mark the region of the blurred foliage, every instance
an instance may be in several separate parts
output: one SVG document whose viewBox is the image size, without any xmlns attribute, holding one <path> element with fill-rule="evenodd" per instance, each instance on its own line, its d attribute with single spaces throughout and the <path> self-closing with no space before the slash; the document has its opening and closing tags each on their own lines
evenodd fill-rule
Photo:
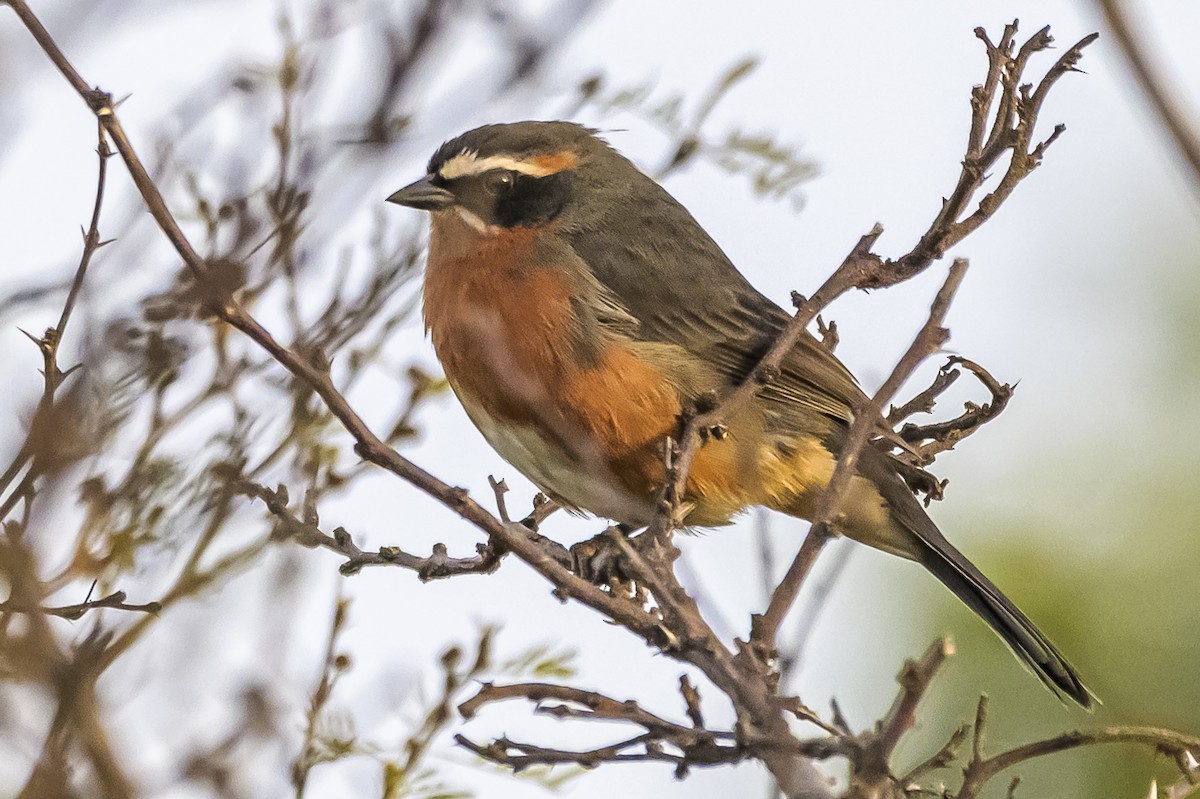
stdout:
<svg viewBox="0 0 1200 799">
<path fill-rule="evenodd" d="M 651 81 L 630 86 L 609 87 L 603 75 L 595 74 L 579 83 L 577 100 L 568 116 L 574 116 L 585 109 L 604 117 L 617 112 L 627 112 L 657 128 L 667 136 L 670 143 L 667 159 L 650 173 L 660 181 L 698 158 L 711 162 L 729 174 L 748 178 L 756 195 L 773 200 L 787 200 L 795 210 L 802 206 L 801 186 L 817 175 L 817 164 L 801 155 L 797 146 L 779 142 L 774 134 L 748 131 L 736 126 L 721 135 L 710 134 L 707 129 L 710 118 L 720 101 L 751 75 L 758 66 L 757 58 L 750 57 L 737 62 L 716 79 L 710 89 L 695 103 L 677 92 L 664 95 Z"/>
</svg>

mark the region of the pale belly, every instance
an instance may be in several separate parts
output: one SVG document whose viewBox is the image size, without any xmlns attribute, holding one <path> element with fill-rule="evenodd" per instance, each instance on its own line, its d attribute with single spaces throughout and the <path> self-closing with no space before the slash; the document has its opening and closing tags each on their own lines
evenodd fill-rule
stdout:
<svg viewBox="0 0 1200 799">
<path fill-rule="evenodd" d="M 545 493 L 569 508 L 635 526 L 647 525 L 653 516 L 653 497 L 639 497 L 626 490 L 608 468 L 596 447 L 579 435 L 571 435 L 571 431 L 559 431 L 559 438 L 569 438 L 570 449 L 566 449 L 556 441 L 549 440 L 536 426 L 509 423 L 499 424 L 465 393 L 455 390 L 466 412 L 487 441 L 499 454 Z"/>
</svg>

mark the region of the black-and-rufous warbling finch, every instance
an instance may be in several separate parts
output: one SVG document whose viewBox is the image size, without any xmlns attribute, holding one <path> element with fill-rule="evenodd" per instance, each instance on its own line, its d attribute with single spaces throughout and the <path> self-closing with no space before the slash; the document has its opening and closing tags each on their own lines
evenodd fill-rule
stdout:
<svg viewBox="0 0 1200 799">
<path fill-rule="evenodd" d="M 662 443 L 694 400 L 743 381 L 791 316 L 751 286 L 683 205 L 586 127 L 566 122 L 522 122 L 479 127 L 443 144 L 430 160 L 426 176 L 390 196 L 389 201 L 431 212 L 432 226 L 424 288 L 424 320 L 448 380 L 472 421 L 498 452 L 559 504 L 637 527 L 647 524 L 654 514 L 656 492 L 664 480 Z M 780 375 L 726 423 L 729 434 L 700 448 L 687 480 L 688 526 L 723 525 L 748 506 L 761 505 L 801 518 L 811 518 L 846 437 L 852 409 L 865 398 L 855 379 L 834 355 L 806 334 L 784 360 Z M 1087 707 L 1091 698 L 1077 673 L 1047 637 L 987 578 L 945 539 L 882 450 L 867 447 L 841 509 L 838 531 L 857 541 L 921 564 L 980 616 L 1047 685 Z"/>
</svg>

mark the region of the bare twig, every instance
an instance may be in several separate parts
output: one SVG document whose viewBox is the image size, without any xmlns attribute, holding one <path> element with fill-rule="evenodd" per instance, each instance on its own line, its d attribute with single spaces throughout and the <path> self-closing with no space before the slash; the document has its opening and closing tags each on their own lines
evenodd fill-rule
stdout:
<svg viewBox="0 0 1200 799">
<path fill-rule="evenodd" d="M 964 780 L 956 799 L 976 799 L 985 784 L 1002 771 L 1032 759 L 1080 747 L 1118 743 L 1133 743 L 1148 747 L 1176 758 L 1179 763 L 1186 762 L 1186 756 L 1200 750 L 1200 738 L 1160 728 L 1127 726 L 1106 727 L 1094 730 L 1070 732 L 1014 748 L 990 757 L 983 757 L 981 725 L 977 719 L 975 750 L 971 761 L 964 770 Z M 1187 776 L 1189 772 L 1181 765 L 1181 774 Z"/>
<path fill-rule="evenodd" d="M 957 759 L 960 748 L 970 734 L 972 725 L 964 723 L 957 728 L 942 748 L 936 753 L 912 768 L 909 772 L 899 778 L 899 783 L 904 786 L 913 785 L 919 778 L 932 771 L 950 767 Z"/>
<path fill-rule="evenodd" d="M 783 745 L 811 757 L 827 757 L 842 751 L 839 745 L 824 738 L 807 742 L 767 740 L 757 742 L 733 731 L 705 729 L 698 708 L 698 698 L 690 682 L 683 678 L 681 684 L 692 725 L 688 726 L 667 720 L 646 710 L 633 700 L 618 701 L 599 693 L 569 686 L 540 683 L 523 683 L 499 686 L 486 682 L 476 695 L 459 706 L 460 714 L 470 719 L 485 705 L 510 699 L 524 699 L 536 704 L 536 712 L 561 719 L 592 720 L 625 722 L 642 728 L 645 732 L 610 745 L 587 750 L 562 750 L 517 742 L 502 736 L 485 746 L 458 735 L 455 742 L 486 759 L 520 771 L 533 765 L 574 764 L 590 769 L 606 762 L 666 761 L 675 765 L 677 777 L 684 777 L 690 767 L 738 763 L 765 748 Z"/>
<path fill-rule="evenodd" d="M 477 556 L 466 558 L 449 557 L 446 545 L 438 543 L 434 546 L 431 555 L 423 557 L 408 553 L 396 547 L 382 547 L 376 552 L 364 552 L 354 543 L 350 534 L 343 528 L 337 527 L 331 535 L 323 532 L 315 518 L 302 519 L 289 510 L 289 495 L 284 485 L 272 490 L 248 480 L 237 480 L 237 490 L 241 495 L 261 500 L 277 521 L 276 538 L 292 540 L 304 546 L 324 548 L 344 556 L 347 560 L 338 568 L 345 575 L 357 574 L 364 566 L 383 565 L 395 565 L 415 572 L 422 581 L 446 578 L 466 574 L 485 574 L 494 572 L 499 566 L 504 553 L 487 543 L 477 544 Z"/>
<path fill-rule="evenodd" d="M 688 473 L 707 431 L 724 428 L 724 421 L 752 399 L 778 373 L 785 358 L 821 310 L 849 289 L 889 286 L 915 276 L 994 214 L 1020 181 L 1036 168 L 1050 143 L 1062 133 L 1061 124 L 1043 143 L 1032 143 L 1040 109 L 1051 86 L 1067 72 L 1075 70 L 1083 49 L 1097 37 L 1089 35 L 1067 50 L 1046 73 L 1034 91 L 1019 82 L 1030 56 L 1053 43 L 1047 27 L 1036 34 L 1014 52 L 1015 22 L 1007 27 L 999 45 L 993 45 L 981 28 L 975 31 L 987 48 L 989 67 L 988 80 L 973 93 L 971 131 L 959 181 L 930 227 L 908 254 L 886 261 L 872 251 L 883 230 L 879 224 L 862 237 L 843 262 L 809 300 L 796 295 L 797 312 L 745 380 L 719 398 L 713 407 L 689 415 L 677 440 L 670 443 L 665 482 L 659 496 L 659 509 L 649 529 L 650 534 L 663 536 L 681 521 Z M 773 642 L 780 610 L 789 607 L 800 584 L 820 549 L 824 533 L 820 532 L 809 536 L 794 562 L 787 589 L 766 617 L 768 624 L 755 636 L 759 643 Z M 968 214 L 973 198 L 984 183 L 992 166 L 1007 153 L 1010 164 L 994 189 Z M 864 436 L 877 429 L 879 408 L 874 408 Z"/>
<path fill-rule="evenodd" d="M 976 432 L 985 424 L 993 420 L 1005 409 L 1015 390 L 1014 386 L 997 381 L 985 368 L 971 360 L 957 356 L 951 356 L 930 388 L 895 412 L 900 419 L 928 405 L 957 378 L 958 371 L 952 368 L 959 364 L 972 373 L 991 394 L 991 402 L 980 405 L 968 402 L 965 412 L 953 419 L 926 425 L 905 424 L 898 432 L 902 439 L 917 445 L 913 459 L 916 465 L 925 465 L 932 462 L 938 453 L 951 449 L 959 442 Z"/>
<path fill-rule="evenodd" d="M 928 388 L 920 392 L 900 406 L 892 406 L 886 417 L 886 422 L 893 427 L 901 422 L 918 413 L 931 413 L 934 409 L 937 398 L 952 385 L 961 375 L 960 371 L 952 369 L 949 362 L 939 369 L 934 380 Z"/>
<path fill-rule="evenodd" d="M 704 728 L 704 722 L 700 704 L 700 697 L 698 689 L 692 683 L 687 674 L 680 675 L 680 692 L 685 702 L 687 715 L 692 722 L 693 728 Z"/>
<path fill-rule="evenodd" d="M 641 726 L 648 730 L 676 733 L 691 733 L 693 728 L 671 722 L 645 710 L 634 700 L 616 700 L 599 693 L 569 686 L 546 683 L 520 683 L 504 685 L 484 683 L 475 695 L 458 706 L 459 713 L 466 719 L 472 719 L 484 705 L 511 699 L 523 699 L 537 704 L 539 712 L 554 716 L 624 721 Z M 549 706 L 542 704 L 551 700 L 568 704 Z"/>
<path fill-rule="evenodd" d="M 34 612 L 76 621 L 89 611 L 103 608 L 155 614 L 161 611 L 162 605 L 158 601 L 141 604 L 132 604 L 125 601 L 127 597 L 124 591 L 116 591 L 107 596 L 97 599 L 88 599 L 81 603 L 63 606 L 51 607 L 42 606 L 33 608 L 23 607 L 10 601 L 0 603 L 0 612 L 8 612 L 27 613 Z"/>
<path fill-rule="evenodd" d="M 1101 9 L 1108 25 L 1140 86 L 1172 138 L 1177 148 L 1192 171 L 1192 185 L 1194 190 L 1200 190 L 1200 136 L 1192 123 L 1186 110 L 1182 108 L 1177 100 L 1178 93 L 1168 88 L 1166 81 L 1153 64 L 1142 35 L 1136 28 L 1135 15 L 1130 13 L 1128 0 L 1095 0 Z"/>
</svg>

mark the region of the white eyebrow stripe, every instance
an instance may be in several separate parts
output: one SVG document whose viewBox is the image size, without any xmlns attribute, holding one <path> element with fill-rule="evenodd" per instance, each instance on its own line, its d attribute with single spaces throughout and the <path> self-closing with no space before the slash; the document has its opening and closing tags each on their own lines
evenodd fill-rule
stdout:
<svg viewBox="0 0 1200 799">
<path fill-rule="evenodd" d="M 472 151 L 466 151 L 445 162 L 438 171 L 441 177 L 448 180 L 467 176 L 478 175 L 494 169 L 506 169 L 537 177 L 542 177 L 555 173 L 554 169 L 544 167 L 528 161 L 522 161 L 509 156 L 497 155 L 480 158 Z"/>
</svg>

